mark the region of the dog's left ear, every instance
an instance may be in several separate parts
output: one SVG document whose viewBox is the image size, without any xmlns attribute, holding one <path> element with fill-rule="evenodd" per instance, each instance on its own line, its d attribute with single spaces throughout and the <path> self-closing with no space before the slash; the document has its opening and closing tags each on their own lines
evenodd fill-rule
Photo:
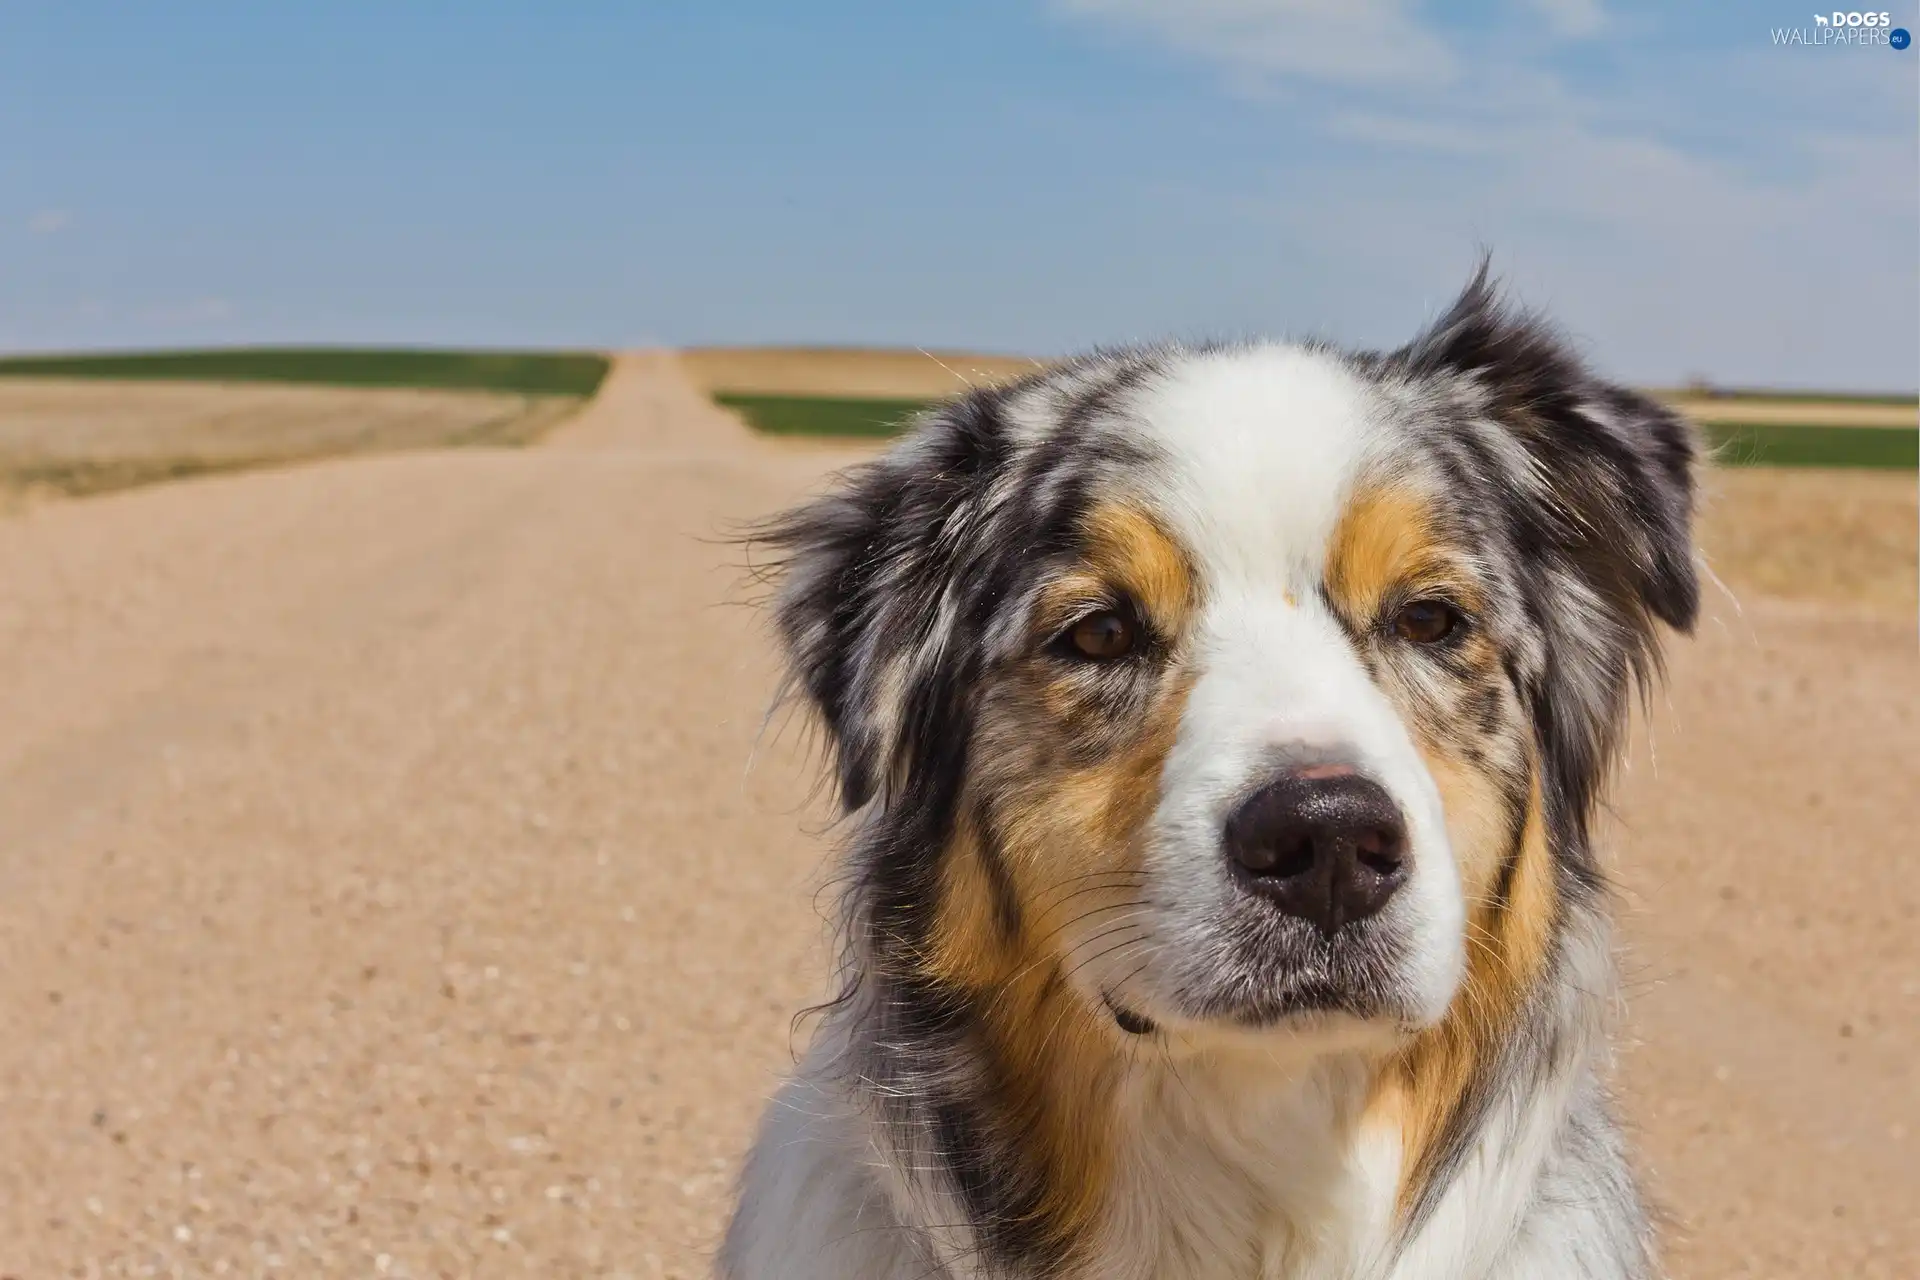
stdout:
<svg viewBox="0 0 1920 1280">
<path fill-rule="evenodd" d="M 1566 555 L 1589 585 L 1632 613 L 1645 612 L 1681 632 L 1690 631 L 1698 614 L 1699 590 L 1692 536 L 1697 450 L 1692 429 L 1681 417 L 1644 394 L 1598 379 L 1544 323 L 1504 306 L 1484 261 L 1462 294 L 1431 327 L 1392 359 L 1413 375 L 1449 375 L 1469 379 L 1484 398 L 1486 411 L 1525 452 L 1524 466 L 1511 469 L 1510 481 L 1539 497 L 1536 547 Z"/>
<path fill-rule="evenodd" d="M 1459 298 L 1427 331 L 1385 361 L 1390 370 L 1435 387 L 1452 405 L 1457 429 L 1448 446 L 1465 456 L 1462 471 L 1490 488 L 1483 505 L 1503 527 L 1541 643 L 1514 671 L 1532 711 L 1552 801 L 1578 842 L 1620 746 L 1632 687 L 1647 687 L 1661 668 L 1657 622 L 1689 632 L 1699 612 L 1699 587 L 1692 535 L 1697 450 L 1685 420 L 1643 394 L 1600 380 L 1544 323 L 1503 306 L 1483 264 Z"/>
</svg>

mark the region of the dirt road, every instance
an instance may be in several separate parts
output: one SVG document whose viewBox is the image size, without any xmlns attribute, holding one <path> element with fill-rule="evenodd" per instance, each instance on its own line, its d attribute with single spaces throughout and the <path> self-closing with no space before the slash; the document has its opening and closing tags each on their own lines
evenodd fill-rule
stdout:
<svg viewBox="0 0 1920 1280">
<path fill-rule="evenodd" d="M 789 1015 L 818 990 L 821 926 L 811 893 L 825 854 L 794 735 L 755 744 L 773 674 L 765 639 L 739 598 L 736 552 L 712 541 L 730 522 L 789 502 L 845 456 L 750 441 L 656 356 L 620 363 L 599 401 L 538 450 L 390 455 L 194 481 L 28 510 L 0 522 L 0 1276 L 699 1276 L 748 1127 L 787 1056 Z M 1680 653 L 1656 734 L 1658 779 L 1643 758 L 1621 798 L 1634 1026 L 1624 1077 L 1647 1163 L 1677 1218 L 1673 1269 L 1680 1276 L 1911 1275 L 1920 1270 L 1917 912 L 1911 762 L 1920 752 L 1914 637 L 1908 621 L 1750 598 Z"/>
</svg>

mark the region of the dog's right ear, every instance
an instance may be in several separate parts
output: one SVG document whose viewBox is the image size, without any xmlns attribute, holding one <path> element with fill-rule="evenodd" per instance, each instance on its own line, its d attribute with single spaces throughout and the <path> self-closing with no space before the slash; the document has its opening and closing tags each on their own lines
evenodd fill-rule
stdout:
<svg viewBox="0 0 1920 1280">
<path fill-rule="evenodd" d="M 872 797 L 880 745 L 871 687 L 862 667 L 874 661 L 874 626 L 887 552 L 889 518 L 905 479 L 881 461 L 839 476 L 834 491 L 775 518 L 757 530 L 751 541 L 774 548 L 779 556 L 768 573 L 778 584 L 772 607 L 774 625 L 784 651 L 789 689 L 805 696 L 825 733 L 833 772 L 845 809 L 858 809 Z"/>
<path fill-rule="evenodd" d="M 923 417 L 909 436 L 879 459 L 842 474 L 828 493 L 763 525 L 749 540 L 779 552 L 767 575 L 777 582 L 772 611 L 793 688 L 806 697 L 825 731 L 841 802 L 847 811 L 861 808 L 900 774 L 938 725 L 953 731 L 963 722 L 962 708 L 943 704 L 965 696 L 964 683 L 942 678 L 933 668 L 950 648 L 943 630 L 961 623 L 951 603 L 959 540 L 952 536 L 976 504 L 993 455 L 1004 446 L 991 393 L 983 390 L 941 406 Z"/>
</svg>

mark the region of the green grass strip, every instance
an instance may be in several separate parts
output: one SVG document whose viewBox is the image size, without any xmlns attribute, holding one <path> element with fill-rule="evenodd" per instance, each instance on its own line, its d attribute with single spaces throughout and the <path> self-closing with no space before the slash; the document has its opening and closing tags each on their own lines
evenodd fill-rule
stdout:
<svg viewBox="0 0 1920 1280">
<path fill-rule="evenodd" d="M 1897 428 L 1780 424 L 1709 424 L 1701 426 L 1719 462 L 1725 465 L 1887 469 L 1914 469 L 1920 465 L 1920 432 Z M 739 411 L 754 429 L 770 434 L 852 438 L 884 438 L 896 434 L 914 414 L 936 402 L 923 399 L 800 396 L 721 393 L 714 397 L 720 404 Z"/>
<path fill-rule="evenodd" d="M 27 377 L 264 382 L 363 387 L 482 390 L 527 394 L 590 395 L 599 387 L 610 363 L 605 355 L 575 352 L 488 352 L 402 349 L 309 347 L 258 348 L 14 357 L 0 358 L 0 377 Z"/>
<path fill-rule="evenodd" d="M 1920 466 L 1920 433 L 1913 429 L 1783 424 L 1707 424 L 1700 427 L 1714 447 L 1717 460 L 1724 465 L 1912 470 Z"/>
<path fill-rule="evenodd" d="M 935 401 L 918 398 L 840 398 L 719 393 L 713 398 L 725 407 L 739 411 L 756 431 L 777 435 L 874 438 L 895 436 L 912 416 Z"/>
</svg>

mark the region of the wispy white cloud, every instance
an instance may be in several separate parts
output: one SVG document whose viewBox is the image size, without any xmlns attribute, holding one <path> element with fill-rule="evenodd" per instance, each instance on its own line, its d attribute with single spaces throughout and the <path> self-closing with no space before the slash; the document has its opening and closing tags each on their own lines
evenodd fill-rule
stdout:
<svg viewBox="0 0 1920 1280">
<path fill-rule="evenodd" d="M 45 236 L 59 233 L 71 225 L 72 219 L 70 214 L 63 210 L 55 209 L 47 209 L 38 212 L 28 219 L 27 228 L 30 233 L 39 236 Z"/>
<path fill-rule="evenodd" d="M 1256 67 L 1276 84 L 1317 81 L 1314 91 L 1290 95 L 1291 122 L 1340 146 L 1324 174 L 1289 167 L 1283 156 L 1234 203 L 1239 213 L 1332 255 L 1405 280 L 1436 280 L 1484 244 L 1536 295 L 1631 368 L 1663 372 L 1677 351 L 1705 370 L 1773 368 L 1777 378 L 1811 384 L 1873 380 L 1911 342 L 1916 269 L 1909 257 L 1871 271 L 1857 255 L 1863 247 L 1909 243 L 1920 212 L 1913 159 L 1912 67 L 1898 58 L 1769 49 L 1764 22 L 1754 25 L 1749 43 L 1702 47 L 1678 77 L 1652 17 L 1617 20 L 1595 0 L 1518 0 L 1490 29 L 1445 27 L 1407 5 L 1367 4 L 1364 18 L 1328 19 L 1328 6 L 1250 0 L 1196 6 L 1149 0 L 1071 0 L 1072 11 L 1156 31 L 1171 50 L 1205 57 L 1236 78 Z M 1327 50 L 1345 50 L 1346 20 L 1394 27 L 1399 46 L 1443 50 L 1446 76 L 1390 75 L 1397 53 L 1343 66 Z M 1542 37 L 1598 46 L 1605 60 L 1578 73 L 1543 55 Z M 1317 67 L 1299 65 L 1311 49 L 1323 55 Z"/>
<path fill-rule="evenodd" d="M 1184 52 L 1217 61 L 1236 73 L 1345 84 L 1443 84 L 1456 78 L 1459 60 L 1447 43 L 1421 22 L 1407 0 L 1059 0 L 1058 8 L 1069 15 L 1098 20 L 1159 39 Z"/>
<path fill-rule="evenodd" d="M 1216 61 L 1237 77 L 1292 78 L 1326 84 L 1412 88 L 1457 84 L 1476 60 L 1463 52 L 1464 42 L 1449 37 L 1416 0 L 1055 0 L 1055 10 L 1073 17 L 1099 21 L 1160 40 L 1182 52 Z M 1515 0 L 1519 8 L 1559 38 L 1586 38 L 1600 33 L 1609 23 L 1603 0 Z"/>
</svg>

